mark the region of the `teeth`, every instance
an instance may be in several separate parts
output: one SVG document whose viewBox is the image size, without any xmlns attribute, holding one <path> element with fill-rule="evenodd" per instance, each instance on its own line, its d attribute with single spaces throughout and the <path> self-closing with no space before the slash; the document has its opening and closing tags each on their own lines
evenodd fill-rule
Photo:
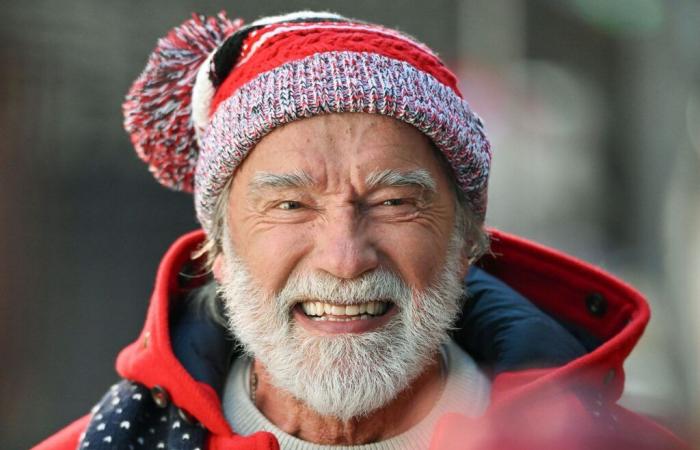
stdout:
<svg viewBox="0 0 700 450">
<path fill-rule="evenodd" d="M 372 315 L 382 315 L 388 308 L 389 304 L 386 302 L 378 302 L 374 301 L 351 305 L 340 305 L 322 302 L 312 302 L 301 302 L 302 309 L 307 316 L 316 316 L 325 320 L 355 320 L 350 318 L 342 318 L 336 316 L 351 316 L 363 319 L 367 319 Z"/>
<path fill-rule="evenodd" d="M 376 303 L 374 302 L 369 302 L 367 305 L 367 313 L 371 314 L 375 314 L 375 308 Z"/>
<path fill-rule="evenodd" d="M 384 313 L 386 311 L 386 307 L 387 307 L 386 303 L 379 303 L 379 302 L 375 304 L 375 314 L 379 315 Z"/>
<path fill-rule="evenodd" d="M 305 314 L 310 315 L 315 315 L 315 311 L 313 311 L 313 308 L 309 302 L 306 302 L 302 303 L 302 308 Z"/>
</svg>

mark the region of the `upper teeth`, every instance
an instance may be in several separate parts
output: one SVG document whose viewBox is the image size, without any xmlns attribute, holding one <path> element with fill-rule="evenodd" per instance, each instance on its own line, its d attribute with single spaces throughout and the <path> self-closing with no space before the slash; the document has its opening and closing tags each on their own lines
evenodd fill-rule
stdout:
<svg viewBox="0 0 700 450">
<path fill-rule="evenodd" d="M 322 316 L 325 314 L 337 316 L 353 316 L 365 314 L 379 315 L 384 313 L 388 307 L 388 303 L 374 301 L 351 305 L 340 305 L 322 302 L 314 302 L 308 301 L 302 303 L 303 310 L 307 315 Z"/>
</svg>

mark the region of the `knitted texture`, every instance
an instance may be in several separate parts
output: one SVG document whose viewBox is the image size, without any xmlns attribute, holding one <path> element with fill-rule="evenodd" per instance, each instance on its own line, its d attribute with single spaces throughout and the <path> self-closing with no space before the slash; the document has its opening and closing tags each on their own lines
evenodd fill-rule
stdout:
<svg viewBox="0 0 700 450">
<path fill-rule="evenodd" d="M 206 233 L 212 230 L 212 217 L 218 197 L 240 163 L 261 139 L 276 127 L 292 121 L 328 113 L 360 112 L 386 115 L 412 125 L 429 137 L 451 166 L 458 185 L 478 219 L 484 221 L 491 150 L 481 121 L 462 98 L 455 76 L 427 46 L 397 31 L 324 13 L 301 12 L 283 16 L 264 19 L 243 27 L 240 20 L 230 21 L 222 14 L 214 18 L 194 17 L 160 41 L 144 72 L 132 86 L 124 106 L 125 124 L 138 153 L 160 183 L 177 190 L 194 191 L 197 216 Z"/>
<path fill-rule="evenodd" d="M 276 436 L 281 448 L 287 450 L 422 450 L 429 448 L 435 425 L 442 416 L 449 413 L 457 413 L 467 417 L 478 417 L 484 413 L 489 403 L 490 381 L 472 358 L 453 341 L 449 340 L 441 349 L 440 354 L 444 377 L 444 385 L 441 393 L 432 408 L 421 421 L 399 435 L 376 442 L 358 445 L 336 445 L 332 446 L 308 442 L 284 432 L 262 414 L 250 398 L 249 385 L 251 360 L 245 357 L 234 361 L 228 373 L 226 384 L 222 393 L 222 406 L 231 427 L 238 433 L 246 435 L 262 430 L 270 432 Z"/>
<path fill-rule="evenodd" d="M 325 52 L 287 63 L 264 73 L 241 87 L 230 97 L 219 105 L 203 138 L 195 179 L 195 202 L 198 218 L 206 232 L 211 226 L 211 216 L 218 195 L 233 172 L 259 140 L 276 127 L 300 119 L 326 113 L 358 112 L 384 114 L 413 125 L 430 138 L 444 155 L 454 170 L 456 180 L 476 215 L 483 218 L 486 205 L 486 188 L 491 152 L 481 121 L 455 92 L 431 76 L 408 63 L 372 53 L 342 52 Z"/>
<path fill-rule="evenodd" d="M 150 171 L 161 184 L 172 189 L 191 192 L 193 188 L 193 172 L 199 151 L 191 118 L 191 94 L 198 68 L 213 50 L 242 25 L 241 19 L 229 20 L 223 12 L 211 17 L 196 15 L 171 31 L 167 36 L 159 40 L 144 70 L 130 88 L 123 106 L 125 128 L 139 157 L 148 164 Z"/>
<path fill-rule="evenodd" d="M 419 70 L 428 73 L 460 95 L 455 77 L 429 48 L 394 31 L 380 27 L 348 23 L 319 23 L 317 24 L 281 24 L 253 32 L 248 37 L 235 68 L 217 91 L 211 106 L 213 113 L 220 102 L 231 96 L 238 88 L 262 73 L 290 61 L 301 59 L 314 54 L 335 51 L 347 51 L 372 53 L 407 62 Z"/>
</svg>

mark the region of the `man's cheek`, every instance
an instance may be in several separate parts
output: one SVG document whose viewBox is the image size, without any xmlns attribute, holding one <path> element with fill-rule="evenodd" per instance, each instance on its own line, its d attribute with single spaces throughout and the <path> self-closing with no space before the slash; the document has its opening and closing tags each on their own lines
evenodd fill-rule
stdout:
<svg viewBox="0 0 700 450">
<path fill-rule="evenodd" d="M 311 240 L 306 233 L 296 227 L 278 226 L 270 228 L 263 233 L 258 233 L 250 236 L 246 245 L 245 258 L 252 276 L 265 290 L 267 294 L 272 294 L 282 289 L 290 276 L 299 266 L 312 247 Z"/>
<path fill-rule="evenodd" d="M 386 259 L 387 268 L 400 275 L 411 288 L 421 291 L 428 287 L 434 280 L 445 262 L 446 249 L 442 243 L 437 241 L 433 236 L 419 233 L 402 233 L 394 231 L 384 234 L 384 238 L 380 240 L 381 244 L 379 249 Z"/>
</svg>

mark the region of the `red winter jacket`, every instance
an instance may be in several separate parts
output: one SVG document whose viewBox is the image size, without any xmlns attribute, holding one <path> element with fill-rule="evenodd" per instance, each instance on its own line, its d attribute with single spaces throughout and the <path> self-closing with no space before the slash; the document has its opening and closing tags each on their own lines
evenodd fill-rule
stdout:
<svg viewBox="0 0 700 450">
<path fill-rule="evenodd" d="M 460 449 L 494 450 L 499 449 L 665 449 L 686 448 L 680 440 L 659 425 L 616 404 L 623 390 L 624 380 L 623 363 L 641 335 L 649 318 L 649 309 L 642 296 L 629 286 L 596 268 L 555 251 L 499 231 L 492 230 L 492 254 L 483 258 L 478 265 L 523 295 L 552 316 L 597 338 L 603 343 L 587 354 L 558 367 L 501 372 L 493 377 L 491 403 L 484 416 L 476 419 L 454 414 L 444 415 L 436 425 L 431 444 L 431 450 Z M 279 449 L 274 435 L 262 431 L 250 436 L 238 436 L 229 426 L 224 416 L 219 395 L 214 387 L 192 377 L 173 353 L 169 316 L 174 300 L 182 296 L 180 273 L 189 262 L 192 251 L 203 241 L 203 232 L 197 231 L 184 236 L 174 243 L 161 262 L 145 325 L 139 338 L 120 353 L 116 365 L 118 373 L 129 382 L 124 387 L 133 398 L 141 399 L 141 393 L 150 388 L 155 405 L 170 405 L 171 417 L 164 412 L 161 420 L 171 429 L 186 423 L 197 424 L 208 450 L 242 449 Z M 94 418 L 95 413 L 84 416 L 34 448 L 38 450 L 76 449 L 82 434 Z M 104 405 L 118 405 L 117 395 L 108 393 L 103 401 Z M 113 448 L 105 436 L 105 441 L 89 448 Z M 129 429 L 130 422 L 123 421 L 112 426 Z"/>
</svg>

